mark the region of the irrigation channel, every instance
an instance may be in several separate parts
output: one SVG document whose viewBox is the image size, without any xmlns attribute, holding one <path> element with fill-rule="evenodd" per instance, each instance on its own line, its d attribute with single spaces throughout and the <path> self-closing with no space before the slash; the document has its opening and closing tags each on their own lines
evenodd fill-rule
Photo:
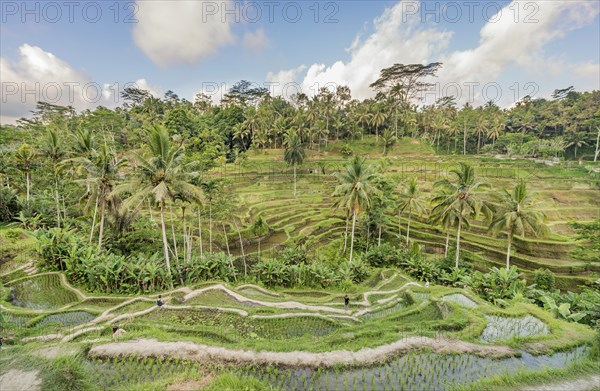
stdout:
<svg viewBox="0 0 600 391">
<path fill-rule="evenodd" d="M 382 364 L 368 367 L 323 369 L 262 367 L 245 366 L 233 368 L 233 372 L 242 377 L 254 377 L 270 384 L 280 390 L 321 390 L 325 391 L 336 390 L 344 391 L 361 390 L 444 390 L 454 385 L 467 384 L 482 378 L 507 373 L 514 373 L 519 370 L 538 370 L 544 368 L 560 368 L 565 367 L 586 356 L 588 352 L 588 347 L 580 347 L 571 351 L 537 356 L 522 352 L 520 357 L 503 358 L 499 359 L 481 357 L 471 354 L 441 354 L 419 351 L 409 353 L 395 358 Z M 93 369 L 96 383 L 107 389 L 131 385 L 141 381 L 153 381 L 175 373 L 181 374 L 206 370 L 205 364 L 196 362 L 181 360 L 164 360 L 149 358 L 139 359 L 131 357 L 125 359 L 94 359 L 89 362 Z"/>
</svg>

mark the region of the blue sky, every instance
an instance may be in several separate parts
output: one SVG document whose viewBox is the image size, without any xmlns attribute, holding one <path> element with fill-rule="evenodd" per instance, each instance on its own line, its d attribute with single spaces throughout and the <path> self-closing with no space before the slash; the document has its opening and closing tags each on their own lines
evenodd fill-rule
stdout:
<svg viewBox="0 0 600 391">
<path fill-rule="evenodd" d="M 39 98 L 54 98 L 52 86 L 61 86 L 55 103 L 70 104 L 81 110 L 100 104 L 111 107 L 119 103 L 108 84 L 134 82 L 160 96 L 169 89 L 190 100 L 208 82 L 230 84 L 241 79 L 262 83 L 266 81 L 280 83 L 273 92 L 285 93 L 281 86 L 292 83 L 307 93 L 316 85 L 331 83 L 349 85 L 358 98 L 373 95 L 367 85 L 376 79 L 381 68 L 397 63 L 442 61 L 444 65 L 437 80 L 441 87 L 431 93 L 430 100 L 460 88 L 460 101 L 478 104 L 496 96 L 494 89 L 502 91 L 497 100 L 500 105 L 509 106 L 528 92 L 535 91 L 536 96 L 547 97 L 553 89 L 574 85 L 578 91 L 600 89 L 600 1 L 505 1 L 471 2 L 363 1 L 229 2 L 231 1 L 139 1 L 75 2 L 71 9 L 63 2 L 28 2 L 25 10 L 22 2 L 2 1 L 0 32 L 2 97 L 1 122 L 10 122 L 27 115 Z M 81 89 L 91 82 L 105 95 L 94 100 Z M 137 22 L 125 23 L 134 8 Z M 23 90 L 37 89 L 37 93 L 25 94 Z M 101 15 L 96 16 L 96 7 L 100 3 Z M 302 13 L 294 23 L 298 8 Z M 224 7 L 239 13 L 226 13 Z"/>
</svg>

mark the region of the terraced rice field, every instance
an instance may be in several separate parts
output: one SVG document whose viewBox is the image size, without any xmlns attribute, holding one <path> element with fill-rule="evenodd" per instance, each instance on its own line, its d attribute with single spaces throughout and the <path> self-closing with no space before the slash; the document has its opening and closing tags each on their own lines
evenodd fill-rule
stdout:
<svg viewBox="0 0 600 391">
<path fill-rule="evenodd" d="M 523 317 L 516 318 L 486 315 L 487 325 L 480 338 L 482 341 L 489 342 L 494 342 L 507 339 L 516 338 L 522 338 L 543 335 L 547 335 L 549 332 L 547 325 L 540 320 L 530 315 L 527 315 Z"/>
</svg>

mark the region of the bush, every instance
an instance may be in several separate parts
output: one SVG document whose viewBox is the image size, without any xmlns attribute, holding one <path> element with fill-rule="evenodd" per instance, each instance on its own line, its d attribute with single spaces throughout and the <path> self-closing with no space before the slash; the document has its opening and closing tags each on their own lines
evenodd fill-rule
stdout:
<svg viewBox="0 0 600 391">
<path fill-rule="evenodd" d="M 553 291 L 555 288 L 555 276 L 552 272 L 547 269 L 539 269 L 534 272 L 534 282 L 537 288 L 541 290 L 548 291 Z"/>
<path fill-rule="evenodd" d="M 43 380 L 43 389 L 51 391 L 78 391 L 93 390 L 93 385 L 89 369 L 85 367 L 82 359 L 78 356 L 65 356 L 52 361 L 46 369 Z"/>
<path fill-rule="evenodd" d="M 384 243 L 379 246 L 372 246 L 366 254 L 366 259 L 368 264 L 374 267 L 398 266 L 402 258 L 404 258 L 404 252 L 388 243 Z"/>
<path fill-rule="evenodd" d="M 18 199 L 17 192 L 13 189 L 3 186 L 0 189 L 0 222 L 10 222 L 15 220 L 19 213 L 21 209 Z"/>
</svg>

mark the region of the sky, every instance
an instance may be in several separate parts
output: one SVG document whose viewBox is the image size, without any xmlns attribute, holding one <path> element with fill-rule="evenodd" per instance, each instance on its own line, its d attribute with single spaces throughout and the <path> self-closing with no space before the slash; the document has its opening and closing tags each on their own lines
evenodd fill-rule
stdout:
<svg viewBox="0 0 600 391">
<path fill-rule="evenodd" d="M 577 91 L 600 90 L 600 0 L 495 1 L 358 1 L 208 1 L 148 0 L 126 1 L 0 1 L 0 123 L 12 123 L 20 117 L 28 117 L 39 100 L 75 107 L 77 111 L 102 106 L 113 108 L 123 103 L 118 92 L 133 84 L 161 98 L 168 89 L 191 102 L 199 91 L 209 94 L 215 102 L 237 81 L 245 79 L 287 98 L 300 91 L 310 96 L 324 86 L 349 85 L 355 98 L 363 99 L 375 96 L 369 85 L 376 80 L 381 69 L 396 64 L 442 62 L 442 67 L 420 104 L 431 103 L 444 95 L 454 95 L 460 105 L 470 103 L 476 106 L 491 100 L 503 107 L 509 107 L 525 96 L 549 98 L 554 89 L 574 86 Z"/>
</svg>

